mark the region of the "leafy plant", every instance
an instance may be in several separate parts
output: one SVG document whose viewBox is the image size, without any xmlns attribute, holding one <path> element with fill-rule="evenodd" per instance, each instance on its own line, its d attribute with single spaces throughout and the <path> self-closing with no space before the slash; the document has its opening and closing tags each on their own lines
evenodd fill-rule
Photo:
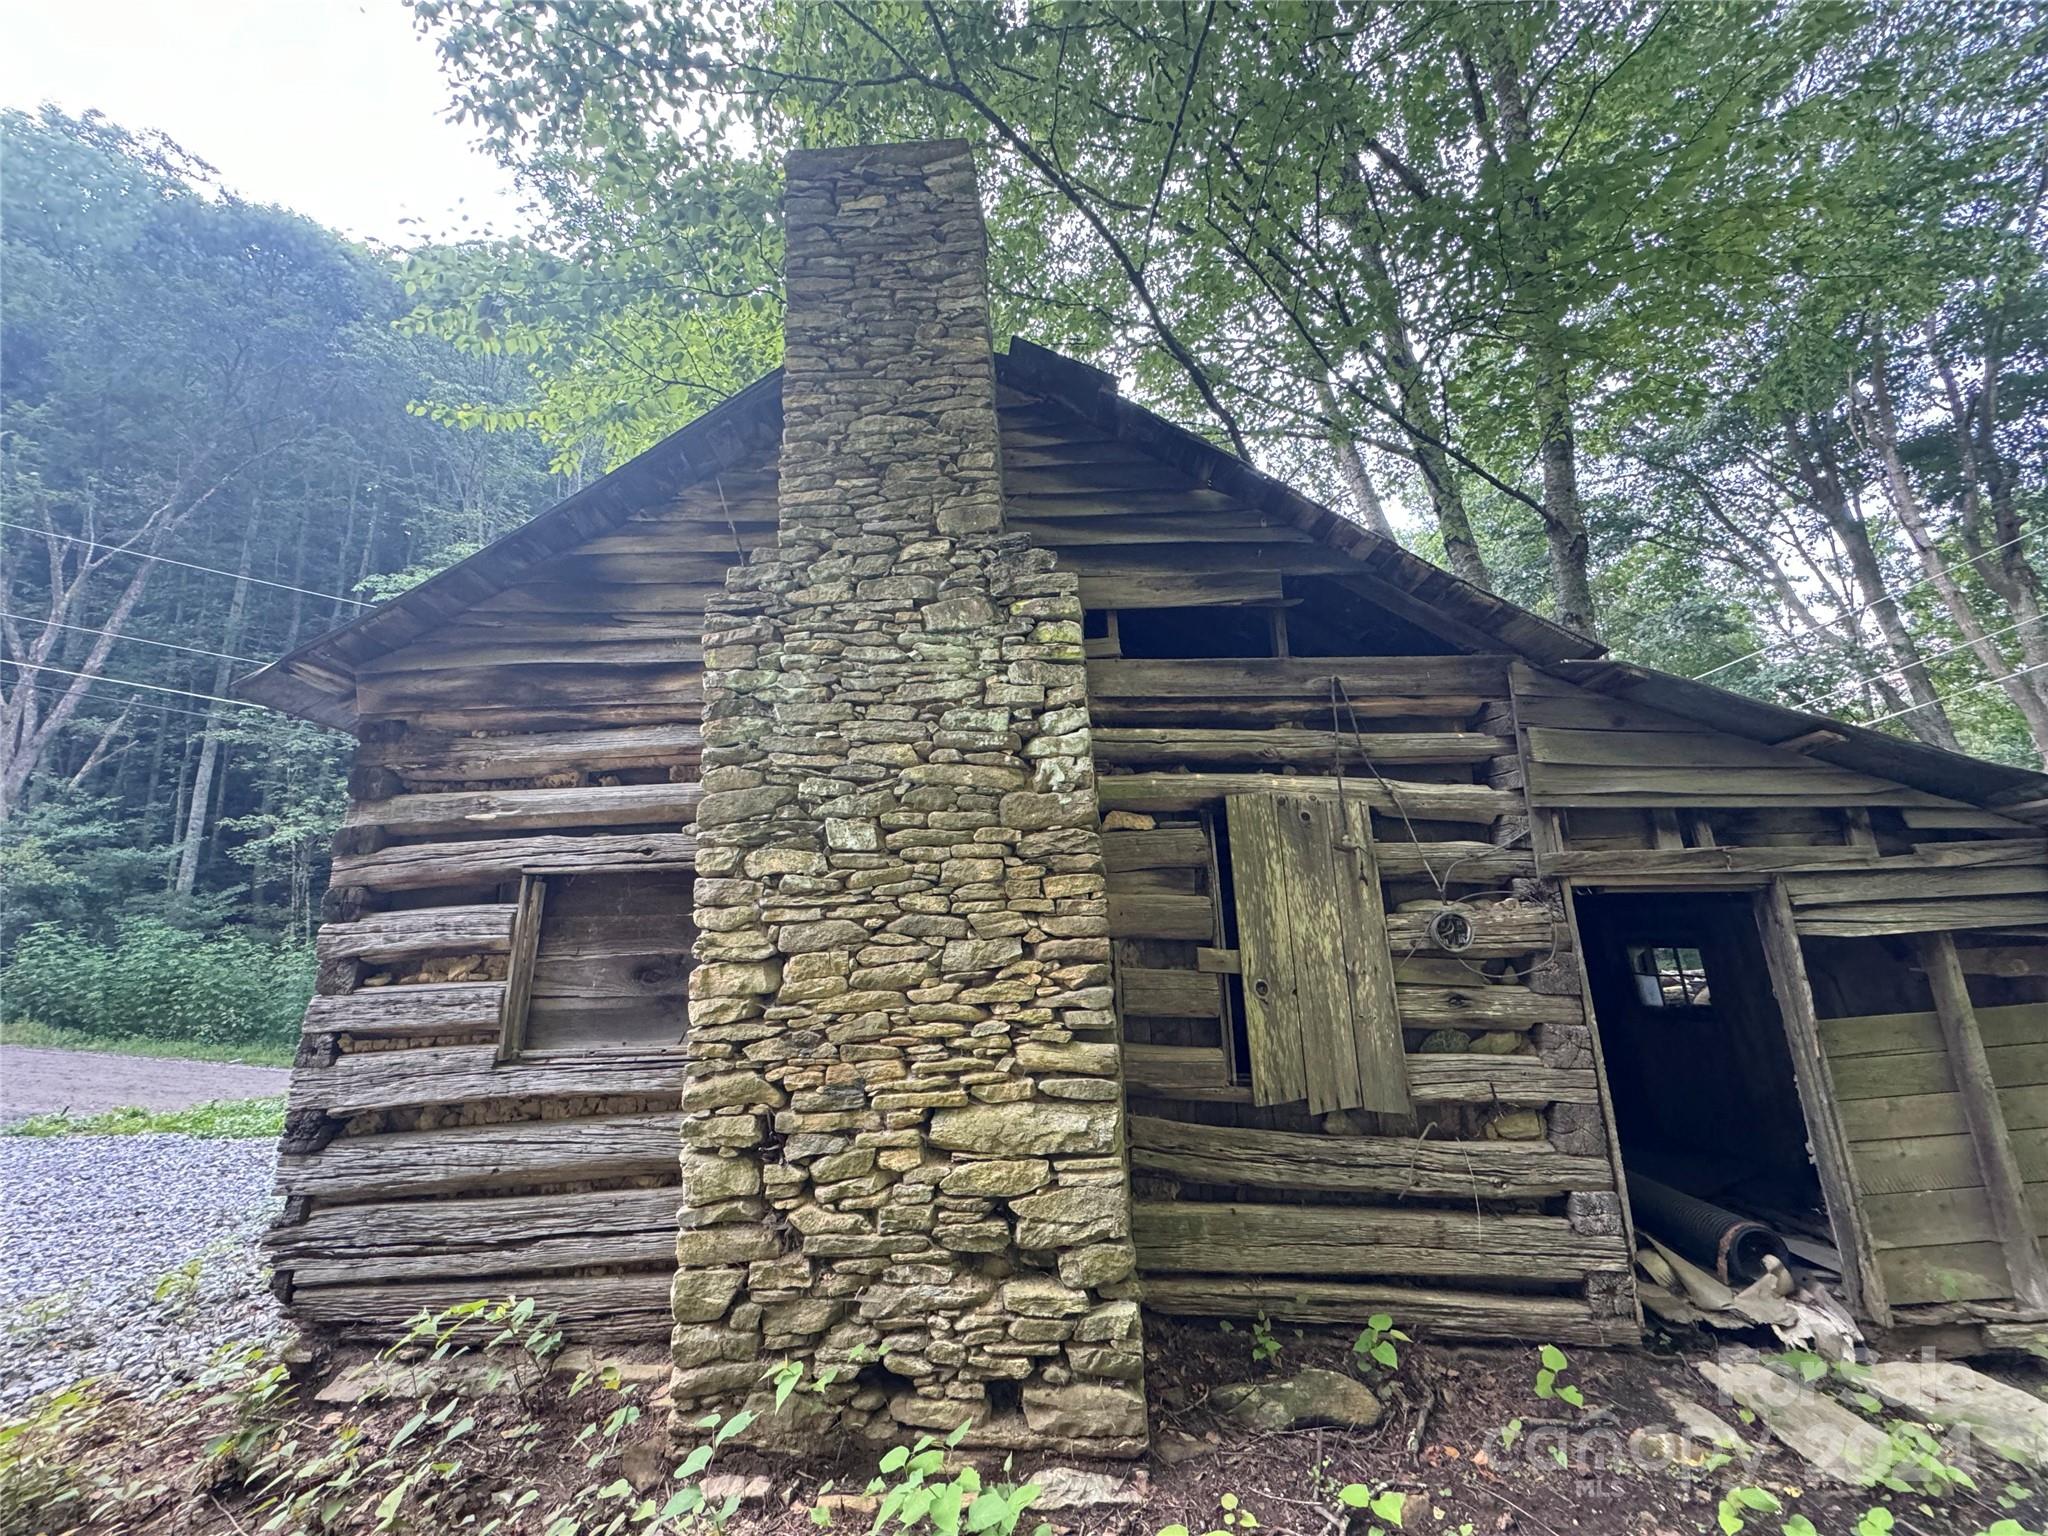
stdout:
<svg viewBox="0 0 2048 1536">
<path fill-rule="evenodd" d="M 1539 1352 L 1540 1365 L 1534 1381 L 1535 1396 L 1542 1399 L 1555 1398 L 1577 1408 L 1585 1408 L 1585 1400 L 1581 1391 L 1575 1384 L 1560 1384 L 1559 1379 L 1570 1367 L 1569 1357 L 1554 1344 L 1544 1344 Z"/>
<path fill-rule="evenodd" d="M 1724 1536 L 1734 1536 L 1746 1527 L 1744 1512 L 1770 1514 L 1782 1512 L 1781 1500 L 1767 1490 L 1752 1486 L 1736 1486 L 1723 1495 L 1717 1510 L 1717 1522 Z"/>
<path fill-rule="evenodd" d="M 1369 1317 L 1364 1328 L 1353 1343 L 1353 1353 L 1362 1369 L 1368 1361 L 1390 1371 L 1399 1368 L 1400 1358 L 1395 1344 L 1411 1342 L 1408 1335 L 1394 1327 L 1391 1314 L 1381 1313 Z"/>
<path fill-rule="evenodd" d="M 928 1530 L 936 1536 L 956 1536 L 962 1532 L 988 1536 L 1011 1536 L 1040 1493 L 1038 1484 L 985 1484 L 973 1466 L 964 1466 L 947 1476 L 946 1452 L 959 1445 L 971 1428 L 971 1421 L 962 1423 L 941 1442 L 926 1434 L 911 1446 L 894 1446 L 880 1458 L 877 1475 L 867 1483 L 867 1494 L 881 1497 L 871 1528 L 876 1534 L 889 1529 L 905 1533 Z M 1033 1536 L 1049 1536 L 1051 1526 L 1040 1523 Z"/>
<path fill-rule="evenodd" d="M 1385 1526 L 1402 1527 L 1407 1496 L 1404 1492 L 1382 1489 L 1376 1490 L 1368 1485 L 1354 1483 L 1341 1488 L 1338 1493 L 1339 1502 L 1346 1508 L 1365 1511 L 1374 1523 L 1369 1526 L 1367 1536 L 1385 1536 Z"/>
</svg>

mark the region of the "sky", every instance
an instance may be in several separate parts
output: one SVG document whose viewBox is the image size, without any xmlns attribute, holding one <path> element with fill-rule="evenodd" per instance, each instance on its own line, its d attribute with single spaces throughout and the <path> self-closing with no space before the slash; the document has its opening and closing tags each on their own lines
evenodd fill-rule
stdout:
<svg viewBox="0 0 2048 1536">
<path fill-rule="evenodd" d="M 468 130 L 446 121 L 447 93 L 431 43 L 416 34 L 403 0 L 0 0 L 0 105 L 32 110 L 48 100 L 73 113 L 95 108 L 129 129 L 160 129 L 217 169 L 226 185 L 245 198 L 284 205 L 354 237 L 401 245 L 489 229 L 508 234 L 523 226 L 510 176 L 474 146 Z"/>
</svg>

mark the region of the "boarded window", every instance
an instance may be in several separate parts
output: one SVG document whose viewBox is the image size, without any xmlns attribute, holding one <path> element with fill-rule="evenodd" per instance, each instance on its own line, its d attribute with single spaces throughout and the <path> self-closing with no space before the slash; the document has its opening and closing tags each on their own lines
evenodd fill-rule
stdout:
<svg viewBox="0 0 2048 1536">
<path fill-rule="evenodd" d="M 1281 794 L 1230 796 L 1227 811 L 1254 1102 L 1264 1105 L 1306 1101 L 1312 1113 L 1351 1108 L 1401 1114 L 1409 1109 L 1403 1044 L 1368 810 L 1359 803 Z"/>
<path fill-rule="evenodd" d="M 685 870 L 636 870 L 553 875 L 528 875 L 523 885 L 508 995 L 505 1044 L 507 1054 L 571 1051 L 644 1051 L 678 1047 L 687 1034 L 687 991 L 694 939 L 692 874 Z"/>
</svg>

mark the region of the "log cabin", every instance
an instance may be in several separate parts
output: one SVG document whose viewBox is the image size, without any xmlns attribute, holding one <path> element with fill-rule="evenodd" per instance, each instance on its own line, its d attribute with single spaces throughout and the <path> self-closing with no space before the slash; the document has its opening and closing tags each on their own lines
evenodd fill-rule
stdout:
<svg viewBox="0 0 2048 1536">
<path fill-rule="evenodd" d="M 1651 671 L 1438 569 L 1121 396 L 1109 376 L 1022 340 L 991 350 L 984 234 L 967 147 L 945 143 L 797 153 L 788 164 L 786 365 L 480 553 L 246 678 L 241 694 L 358 739 L 279 1163 L 284 1213 L 269 1238 L 279 1291 L 306 1325 L 359 1335 L 479 1294 L 534 1296 L 573 1337 L 667 1341 L 679 1414 L 742 1401 L 784 1360 L 830 1377 L 804 1411 L 871 1434 L 975 1420 L 974 1441 L 1132 1455 L 1144 1446 L 1142 1312 L 1351 1324 L 1382 1311 L 1419 1336 L 1604 1344 L 1640 1336 L 1629 1173 L 1761 1213 L 1832 1263 L 1844 1300 L 1867 1326 L 2022 1331 L 2048 1311 L 2048 779 Z"/>
</svg>

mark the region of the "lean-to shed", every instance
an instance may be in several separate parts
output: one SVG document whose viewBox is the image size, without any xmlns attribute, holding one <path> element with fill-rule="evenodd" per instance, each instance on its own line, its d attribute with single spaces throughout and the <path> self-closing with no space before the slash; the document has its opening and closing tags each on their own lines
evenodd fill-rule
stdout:
<svg viewBox="0 0 2048 1536">
<path fill-rule="evenodd" d="M 976 1437 L 1120 1453 L 1144 1443 L 1139 1302 L 1154 1312 L 1348 1322 L 1382 1311 L 1429 1335 L 1619 1342 L 1639 1333 L 1625 1170 L 1764 1216 L 1839 1279 L 1862 1319 L 2015 1328 L 2047 1315 L 2048 780 L 1605 659 L 1598 646 L 1453 578 L 1119 396 L 1108 376 L 1022 341 L 991 353 L 982 231 L 968 150 L 943 143 L 798 154 L 789 165 L 787 366 L 488 549 L 245 680 L 242 693 L 360 739 L 288 1117 L 274 1263 L 292 1309 L 309 1324 L 362 1333 L 476 1294 L 532 1294 L 576 1336 L 672 1338 L 678 1406 L 735 1402 L 786 1358 L 839 1367 L 811 1408 L 857 1426 L 977 1424 Z"/>
</svg>

